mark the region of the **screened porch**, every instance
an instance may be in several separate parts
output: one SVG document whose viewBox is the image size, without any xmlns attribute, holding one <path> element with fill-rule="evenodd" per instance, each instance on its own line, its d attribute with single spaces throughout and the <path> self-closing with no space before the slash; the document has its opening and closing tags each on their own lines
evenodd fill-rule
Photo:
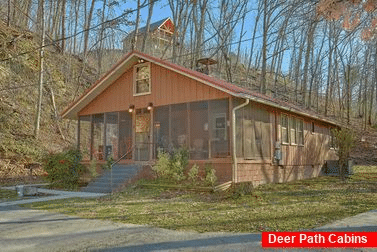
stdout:
<svg viewBox="0 0 377 252">
<path fill-rule="evenodd" d="M 144 161 L 155 160 L 159 151 L 171 152 L 179 148 L 187 148 L 190 160 L 203 160 L 230 157 L 231 153 L 229 144 L 231 119 L 229 111 L 229 99 L 220 99 L 167 105 L 163 106 L 155 106 L 149 104 L 144 108 L 135 108 L 131 103 L 127 111 L 111 112 L 80 116 L 78 126 L 78 146 L 82 152 L 84 160 L 106 160 L 110 155 L 116 160 L 120 158 L 131 161 Z"/>
</svg>

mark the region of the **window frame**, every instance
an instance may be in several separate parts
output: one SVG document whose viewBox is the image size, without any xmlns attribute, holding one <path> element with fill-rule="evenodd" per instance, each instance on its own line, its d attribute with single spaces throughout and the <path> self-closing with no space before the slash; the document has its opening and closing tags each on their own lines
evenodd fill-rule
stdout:
<svg viewBox="0 0 377 252">
<path fill-rule="evenodd" d="M 144 63 L 138 64 L 134 66 L 133 73 L 134 73 L 133 80 L 133 96 L 139 96 L 151 94 L 151 64 L 150 62 L 146 62 Z M 142 80 L 146 80 L 148 78 L 137 79 L 137 72 L 138 68 L 142 68 L 143 67 L 148 67 L 149 71 L 149 76 L 148 80 L 149 90 L 146 92 L 141 93 L 137 93 L 137 82 Z"/>
<path fill-rule="evenodd" d="M 305 140 L 305 135 L 304 131 L 305 133 L 304 124 L 304 120 L 300 118 L 296 118 L 296 137 L 297 145 L 300 146 L 304 146 Z M 299 138 L 299 128 L 300 122 L 302 125 L 302 131 L 301 130 L 300 132 L 302 132 L 302 139 L 302 143 L 300 143 Z"/>
<path fill-rule="evenodd" d="M 311 123 L 311 134 L 315 134 L 315 124 L 313 120 Z"/>
<path fill-rule="evenodd" d="M 293 116 L 290 116 L 289 119 L 290 119 L 289 128 L 290 137 L 289 141 L 291 145 L 298 145 L 297 136 L 297 118 Z M 292 141 L 294 140 L 295 142 Z M 295 132 L 292 132 L 293 131 Z"/>
<path fill-rule="evenodd" d="M 336 143 L 335 138 L 336 138 L 332 130 L 335 128 L 329 128 L 329 149 L 335 150 L 339 148 L 336 147 L 338 147 Z"/>
<path fill-rule="evenodd" d="M 289 118 L 290 118 L 288 114 L 283 114 L 282 112 L 281 117 L 280 123 L 281 133 L 281 143 L 285 145 L 289 145 L 290 143 L 290 139 L 289 128 L 290 130 Z M 283 141 L 286 139 L 283 139 L 283 128 L 285 128 L 285 129 L 287 133 L 287 138 L 286 140 L 288 141 Z M 285 126 L 287 127 L 283 127 L 282 121 L 283 123 L 283 117 L 286 117 L 287 121 L 286 119 L 287 125 Z"/>
<path fill-rule="evenodd" d="M 215 137 L 214 136 L 213 140 L 226 140 L 227 138 L 227 120 L 226 113 L 215 113 L 213 119 L 214 119 L 213 128 L 214 132 L 213 132 L 215 136 L 217 135 L 217 131 L 219 130 L 223 130 L 224 132 L 224 139 L 219 138 Z M 218 118 L 224 118 L 224 128 L 218 128 L 217 126 L 217 122 L 216 122 Z"/>
</svg>

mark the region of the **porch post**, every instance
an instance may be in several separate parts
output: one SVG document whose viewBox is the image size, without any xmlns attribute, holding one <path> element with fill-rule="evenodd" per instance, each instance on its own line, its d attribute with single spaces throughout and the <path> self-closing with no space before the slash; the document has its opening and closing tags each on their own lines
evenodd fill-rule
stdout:
<svg viewBox="0 0 377 252">
<path fill-rule="evenodd" d="M 228 148 L 228 153 L 232 156 L 233 145 L 234 147 L 235 145 L 235 144 L 233 140 L 232 134 L 233 130 L 232 115 L 233 107 L 233 97 L 229 97 L 228 102 L 228 113 L 227 117 L 229 121 L 229 125 L 228 122 L 226 122 L 229 127 L 227 127 L 227 133 L 229 141 Z"/>
<path fill-rule="evenodd" d="M 137 159 L 135 158 L 136 152 L 136 108 L 134 108 L 134 109 L 131 113 L 132 129 L 132 141 L 131 145 L 132 151 L 132 161 L 134 161 Z"/>
<path fill-rule="evenodd" d="M 107 160 L 106 155 L 106 139 L 107 123 L 107 113 L 104 113 L 104 125 L 103 129 L 104 127 L 103 138 L 103 157 L 105 161 Z"/>
<path fill-rule="evenodd" d="M 90 160 L 94 159 L 93 158 L 93 133 L 94 129 L 93 124 L 93 116 L 91 113 L 90 118 L 90 126 L 91 124 L 90 131 Z"/>
<path fill-rule="evenodd" d="M 149 111 L 150 115 L 150 131 L 149 148 L 149 161 L 153 160 L 154 154 L 154 107 L 151 107 L 153 108 Z"/>
<path fill-rule="evenodd" d="M 208 138 L 209 136 L 208 145 L 208 159 L 211 159 L 212 153 L 212 126 L 211 109 L 211 101 L 212 100 L 208 101 L 208 107 L 207 111 L 208 115 Z"/>
<path fill-rule="evenodd" d="M 76 147 L 79 151 L 80 149 L 80 118 L 79 116 L 77 122 L 76 137 L 76 142 L 77 140 L 76 145 L 77 145 Z"/>
<path fill-rule="evenodd" d="M 186 142 L 189 153 L 189 160 L 191 157 L 190 158 L 191 141 L 191 126 L 190 128 L 191 118 L 190 103 L 188 102 L 186 107 L 187 113 L 187 135 L 186 133 L 187 137 Z"/>
</svg>

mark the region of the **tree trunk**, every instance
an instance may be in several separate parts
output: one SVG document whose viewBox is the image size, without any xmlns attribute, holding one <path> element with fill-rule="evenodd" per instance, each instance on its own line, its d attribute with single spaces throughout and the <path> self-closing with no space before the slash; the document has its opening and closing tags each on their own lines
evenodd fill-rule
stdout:
<svg viewBox="0 0 377 252">
<path fill-rule="evenodd" d="M 84 31 L 85 29 L 84 36 L 84 50 L 83 48 L 84 58 L 86 59 L 88 51 L 89 36 L 91 23 L 92 19 L 93 13 L 94 8 L 95 0 L 92 0 L 89 13 L 87 20 L 85 20 L 85 24 Z"/>
<path fill-rule="evenodd" d="M 151 18 L 153 13 L 153 9 L 155 0 L 149 0 L 149 9 L 147 21 L 146 28 L 146 32 L 143 38 L 141 51 L 144 52 L 145 52 L 146 43 L 148 42 L 150 35 L 150 26 Z M 149 53 L 151 52 L 147 52 L 145 53 Z"/>
<path fill-rule="evenodd" d="M 135 26 L 134 37 L 132 43 L 132 51 L 135 50 L 137 50 L 137 42 L 139 34 L 138 35 L 139 31 L 140 14 L 140 0 L 137 0 L 137 10 Z"/>
<path fill-rule="evenodd" d="M 307 46 L 305 56 L 305 61 L 304 66 L 303 73 L 302 92 L 302 102 L 304 106 L 306 105 L 306 101 L 308 74 L 309 63 L 310 59 L 311 51 L 313 50 L 314 34 L 317 25 L 317 21 L 316 20 L 312 20 L 308 31 Z"/>
<path fill-rule="evenodd" d="M 268 5 L 267 0 L 263 0 L 263 29 L 262 50 L 261 55 L 262 53 L 262 64 L 260 80 L 260 91 L 262 94 L 266 94 L 267 90 L 266 78 L 267 60 L 267 46 L 268 26 L 268 17 L 267 19 L 268 11 Z"/>
<path fill-rule="evenodd" d="M 41 31 L 41 40 L 40 59 L 39 80 L 39 87 L 38 91 L 39 91 L 36 115 L 35 124 L 34 134 L 35 138 L 39 138 L 40 120 L 41 114 L 42 98 L 43 90 L 44 70 L 44 46 L 45 46 L 44 42 L 45 38 L 44 11 L 44 0 L 39 0 L 39 10 Z"/>
</svg>

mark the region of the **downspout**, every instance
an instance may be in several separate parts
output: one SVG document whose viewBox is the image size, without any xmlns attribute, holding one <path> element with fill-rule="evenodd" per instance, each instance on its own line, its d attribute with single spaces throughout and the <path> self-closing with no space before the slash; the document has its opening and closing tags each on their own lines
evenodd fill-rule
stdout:
<svg viewBox="0 0 377 252">
<path fill-rule="evenodd" d="M 233 183 L 237 183 L 237 164 L 236 145 L 236 116 L 235 114 L 237 110 L 248 105 L 250 103 L 250 99 L 246 98 L 246 102 L 232 109 L 232 130 L 233 144 L 232 148 L 233 156 L 233 166 L 232 177 Z"/>
</svg>

